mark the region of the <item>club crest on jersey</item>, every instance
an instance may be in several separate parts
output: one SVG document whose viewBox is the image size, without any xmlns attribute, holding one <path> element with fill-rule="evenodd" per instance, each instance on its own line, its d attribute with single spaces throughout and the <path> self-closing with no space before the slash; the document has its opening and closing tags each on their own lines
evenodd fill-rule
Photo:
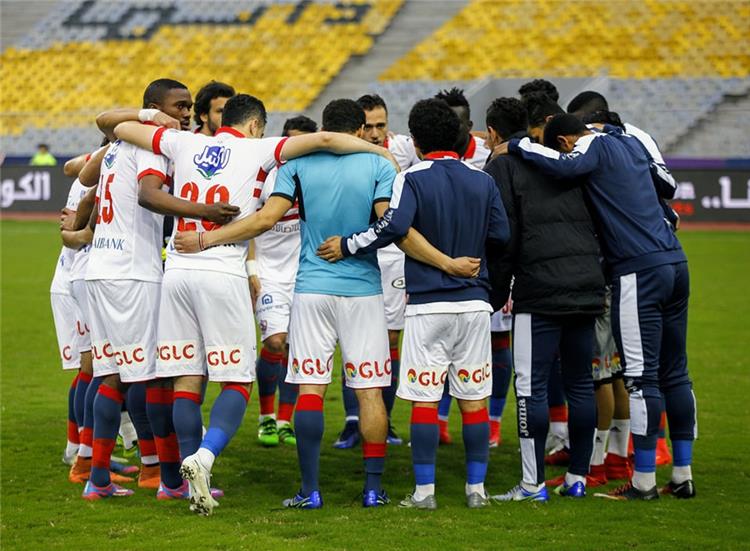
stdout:
<svg viewBox="0 0 750 551">
<path fill-rule="evenodd" d="M 108 151 L 103 160 L 104 163 L 107 168 L 111 168 L 115 162 L 116 156 L 118 152 L 121 141 L 117 139 L 111 146 Z"/>
<path fill-rule="evenodd" d="M 272 295 L 268 294 L 264 294 L 261 299 L 261 304 L 264 305 L 269 305 L 273 303 L 273 299 Z"/>
<path fill-rule="evenodd" d="M 198 171 L 204 178 L 209 179 L 218 174 L 227 166 L 230 156 L 231 150 L 222 146 L 205 146 L 203 151 L 200 155 L 195 155 L 193 160 L 196 166 Z"/>
</svg>

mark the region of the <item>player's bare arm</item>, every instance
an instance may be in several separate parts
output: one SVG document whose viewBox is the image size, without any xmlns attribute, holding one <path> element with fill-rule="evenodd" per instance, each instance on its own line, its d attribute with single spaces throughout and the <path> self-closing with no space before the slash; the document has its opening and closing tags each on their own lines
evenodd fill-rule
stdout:
<svg viewBox="0 0 750 551">
<path fill-rule="evenodd" d="M 480 269 L 480 259 L 468 257 L 451 258 L 430 244 L 425 237 L 413 228 L 409 228 L 407 235 L 397 242 L 397 246 L 408 255 L 416 260 L 432 266 L 453 276 L 462 277 L 477 277 Z M 317 255 L 330 262 L 335 262 L 344 258 L 341 249 L 341 236 L 334 236 L 329 238 L 318 248 Z M 373 208 L 380 219 L 388 208 L 388 202 L 377 202 Z"/>
<path fill-rule="evenodd" d="M 86 227 L 78 231 L 65 230 L 61 231 L 61 235 L 64 246 L 74 249 L 78 249 L 92 242 L 93 238 L 93 229 Z"/>
<path fill-rule="evenodd" d="M 94 187 L 98 185 L 100 174 L 100 169 L 102 161 L 110 146 L 107 146 L 100 149 L 95 153 L 91 157 L 86 163 L 78 176 L 80 183 L 86 187 Z"/>
<path fill-rule="evenodd" d="M 324 131 L 315 133 L 291 137 L 284 142 L 280 154 L 281 160 L 288 160 L 319 151 L 326 151 L 337 154 L 366 153 L 372 153 L 384 157 L 395 167 L 396 171 L 400 171 L 400 167 L 391 153 L 386 149 L 351 135 L 341 133 Z"/>
<path fill-rule="evenodd" d="M 248 253 L 246 264 L 246 271 L 247 269 L 249 287 L 251 295 L 252 306 L 254 311 L 258 296 L 260 296 L 261 286 L 257 271 L 255 240 L 249 240 Z"/>
<path fill-rule="evenodd" d="M 84 154 L 73 158 L 69 160 L 64 164 L 63 171 L 64 175 L 72 178 L 76 178 L 85 165 L 88 158 L 88 154 Z"/>
<path fill-rule="evenodd" d="M 119 124 L 130 121 L 135 123 L 146 122 L 151 122 L 155 125 L 169 128 L 180 129 L 180 122 L 172 117 L 156 109 L 143 109 L 121 108 L 104 112 L 98 115 L 96 119 L 96 123 L 99 128 L 107 137 L 110 141 L 114 141 L 116 135 L 114 131 Z M 145 146 L 144 149 L 150 149 Z"/>
<path fill-rule="evenodd" d="M 222 202 L 212 204 L 196 203 L 176 197 L 162 189 L 164 183 L 161 178 L 150 173 L 139 180 L 139 186 L 138 201 L 139 205 L 149 210 L 160 214 L 176 216 L 187 218 L 204 219 L 221 225 L 229 223 L 240 211 L 239 207 Z"/>
<path fill-rule="evenodd" d="M 273 227 L 286 213 L 292 206 L 292 201 L 279 196 L 271 196 L 262 209 L 250 216 L 217 229 L 207 232 L 178 232 L 174 239 L 175 249 L 181 253 L 196 253 L 211 247 L 251 239 Z"/>
<path fill-rule="evenodd" d="M 96 187 L 93 187 L 81 198 L 70 227 L 60 228 L 75 231 L 85 228 L 95 207 L 96 197 Z"/>
</svg>

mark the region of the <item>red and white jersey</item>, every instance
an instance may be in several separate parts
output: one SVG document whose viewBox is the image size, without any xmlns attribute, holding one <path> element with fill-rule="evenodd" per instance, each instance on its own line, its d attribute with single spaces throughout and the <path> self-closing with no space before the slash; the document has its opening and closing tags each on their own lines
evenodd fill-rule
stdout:
<svg viewBox="0 0 750 551">
<path fill-rule="evenodd" d="M 161 248 L 163 228 L 163 216 L 150 211 L 138 205 L 138 180 L 147 175 L 157 175 L 167 185 L 169 170 L 167 159 L 118 139 L 110 147 L 102 162 L 100 179 L 96 197 L 98 213 L 85 279 L 89 280 L 114 279 L 119 280 L 123 279 L 153 282 L 161 282 L 162 274 Z"/>
<path fill-rule="evenodd" d="M 69 294 L 69 282 L 73 280 L 73 270 L 75 259 L 79 252 L 75 249 L 68 248 L 63 246 L 60 253 L 51 285 L 50 292 L 58 294 Z M 65 208 L 72 211 L 76 211 L 81 200 L 89 190 L 79 182 L 81 181 L 77 177 L 71 185 L 67 199 Z"/>
<path fill-rule="evenodd" d="M 301 243 L 299 210 L 297 201 L 287 212 L 271 229 L 255 238 L 255 258 L 257 262 L 258 274 L 261 280 L 265 279 L 281 283 L 294 283 L 299 265 L 299 259 Z M 264 182 L 259 181 L 255 190 L 255 196 L 259 198 L 258 210 L 264 205 L 273 192 L 278 171 L 275 167 L 268 175 Z"/>
<path fill-rule="evenodd" d="M 285 138 L 249 139 L 232 128 L 222 127 L 212 136 L 162 128 L 156 132 L 153 139 L 154 151 L 162 154 L 174 162 L 174 192 L 176 196 L 190 201 L 206 203 L 223 202 L 240 207 L 240 212 L 235 221 L 255 213 L 259 197 L 254 196 L 257 182 L 265 179 L 267 175 L 280 161 L 280 154 Z M 166 269 L 190 269 L 216 271 L 246 277 L 245 261 L 247 256 L 248 241 L 209 248 L 197 254 L 182 254 L 176 251 L 171 242 L 167 249 Z M 206 220 L 199 220 L 179 218 L 173 231 L 209 231 L 219 226 Z"/>
<path fill-rule="evenodd" d="M 483 169 L 488 159 L 491 152 L 486 146 L 484 140 L 471 135 L 469 144 L 465 153 L 461 160 L 481 170 Z"/>
<path fill-rule="evenodd" d="M 397 161 L 402 171 L 420 162 L 412 138 L 405 135 L 389 133 L 383 145 L 386 149 L 387 148 Z"/>
</svg>

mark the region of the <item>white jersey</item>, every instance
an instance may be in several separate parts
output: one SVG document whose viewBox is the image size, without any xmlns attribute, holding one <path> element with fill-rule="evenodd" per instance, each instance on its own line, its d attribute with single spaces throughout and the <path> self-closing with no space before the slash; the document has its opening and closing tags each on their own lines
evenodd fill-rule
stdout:
<svg viewBox="0 0 750 551">
<path fill-rule="evenodd" d="M 75 258 L 78 254 L 78 250 L 62 246 L 51 285 L 50 292 L 57 294 L 70 294 L 69 283 L 73 278 L 73 270 Z M 79 179 L 76 177 L 70 188 L 65 208 L 72 211 L 76 211 L 81 200 L 89 189 L 81 184 Z"/>
<path fill-rule="evenodd" d="M 117 139 L 110 147 L 102 162 L 100 180 L 97 190 L 97 203 L 98 213 L 85 280 L 135 280 L 160 283 L 163 274 L 161 256 L 161 248 L 163 228 L 163 216 L 150 211 L 138 205 L 138 180 L 147 175 L 155 175 L 168 182 L 168 159 Z"/>
<path fill-rule="evenodd" d="M 405 170 L 410 167 L 420 162 L 415 149 L 413 141 L 410 137 L 403 135 L 389 133 L 383 145 L 389 150 L 399 164 L 401 170 Z"/>
<path fill-rule="evenodd" d="M 257 181 L 265 178 L 280 160 L 279 156 L 285 138 L 248 139 L 238 131 L 222 126 L 214 136 L 160 128 L 153 137 L 154 151 L 161 153 L 174 162 L 174 188 L 176 196 L 195 202 L 211 203 L 223 202 L 238 206 L 241 210 L 236 220 L 243 219 L 255 212 L 258 200 L 254 195 Z M 182 254 L 176 251 L 171 241 L 167 248 L 166 270 L 175 269 L 190 269 L 216 271 L 246 277 L 245 261 L 247 256 L 248 241 L 214 247 L 196 254 Z M 209 221 L 179 218 L 173 231 L 209 231 L 217 226 Z"/>
<path fill-rule="evenodd" d="M 487 148 L 484 140 L 471 135 L 469 144 L 465 153 L 461 160 L 481 170 L 483 169 L 490 155 L 490 150 Z"/>
<path fill-rule="evenodd" d="M 281 283 L 294 283 L 299 265 L 299 259 L 301 244 L 299 211 L 297 201 L 287 212 L 271 229 L 255 238 L 255 257 L 257 262 L 258 274 L 261 280 L 266 279 Z M 253 195 L 259 199 L 258 210 L 264 205 L 273 192 L 278 169 L 274 168 L 266 177 L 265 182 L 258 181 Z"/>
</svg>

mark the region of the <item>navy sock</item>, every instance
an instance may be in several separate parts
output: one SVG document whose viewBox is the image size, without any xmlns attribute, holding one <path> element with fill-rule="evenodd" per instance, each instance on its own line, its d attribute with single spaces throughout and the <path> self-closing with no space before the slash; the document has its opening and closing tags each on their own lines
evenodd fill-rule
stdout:
<svg viewBox="0 0 750 551">
<path fill-rule="evenodd" d="M 174 392 L 173 416 L 173 422 L 179 445 L 180 455 L 182 459 L 197 452 L 202 440 L 202 422 L 201 407 L 202 399 L 200 394 L 184 391 Z"/>
<path fill-rule="evenodd" d="M 275 396 L 284 355 L 273 353 L 263 348 L 257 363 L 257 385 L 259 397 L 261 415 L 273 415 L 275 408 Z"/>
<path fill-rule="evenodd" d="M 449 393 L 449 383 L 446 381 L 444 388 L 442 397 L 439 403 L 438 410 L 438 414 L 439 418 L 443 419 L 447 419 L 449 416 L 452 400 L 452 398 Z"/>
<path fill-rule="evenodd" d="M 391 385 L 383 390 L 383 399 L 389 419 L 395 403 L 396 393 L 398 386 L 398 380 L 400 368 L 400 357 L 398 348 L 390 348 L 391 374 Z"/>
<path fill-rule="evenodd" d="M 134 383 L 129 386 L 126 396 L 126 404 L 128 412 L 137 434 L 139 443 L 139 449 L 141 461 L 144 465 L 154 465 L 158 463 L 158 456 L 154 439 L 153 431 L 150 424 L 146 410 L 146 387 L 145 383 Z"/>
<path fill-rule="evenodd" d="M 83 430 L 81 431 L 80 438 L 79 456 L 83 458 L 90 458 L 92 454 L 94 419 L 94 402 L 103 378 L 97 377 L 92 379 L 86 391 L 84 403 L 84 417 Z"/>
<path fill-rule="evenodd" d="M 319 490 L 319 468 L 320 450 L 324 429 L 323 398 L 314 394 L 301 394 L 298 399 L 294 417 L 297 443 L 297 449 L 302 481 L 301 492 L 303 496 L 308 496 L 314 491 Z"/>
<path fill-rule="evenodd" d="M 386 446 L 385 442 L 379 443 L 363 442 L 363 455 L 365 471 L 365 491 L 372 490 L 381 493 L 381 480 L 384 469 Z"/>
<path fill-rule="evenodd" d="M 483 483 L 485 479 L 489 457 L 489 419 L 486 407 L 480 410 L 473 412 L 462 413 L 463 426 L 462 431 L 465 449 L 466 461 L 467 483 L 472 484 Z"/>
<path fill-rule="evenodd" d="M 92 376 L 86 373 L 80 372 L 78 376 L 75 392 L 74 401 L 74 411 L 76 422 L 81 430 L 85 425 L 85 409 L 86 393 L 92 380 Z"/>
<path fill-rule="evenodd" d="M 93 484 L 99 487 L 104 487 L 110 485 L 110 459 L 115 443 L 120 421 L 123 396 L 121 392 L 106 385 L 100 385 L 94 403 L 94 421 L 92 462 L 90 480 Z"/>
<path fill-rule="evenodd" d="M 285 381 L 287 370 L 287 363 L 285 360 L 281 367 L 279 378 L 279 412 L 277 416 L 277 421 L 291 421 L 291 417 L 298 394 L 298 385 L 289 383 Z"/>
<path fill-rule="evenodd" d="M 200 447 L 208 449 L 217 457 L 222 452 L 236 432 L 242 422 L 249 398 L 249 394 L 245 388 L 237 384 L 226 384 L 212 406 L 209 427 L 204 437 Z"/>
<path fill-rule="evenodd" d="M 70 444 L 75 444 L 79 443 L 78 421 L 76 417 L 75 398 L 77 385 L 78 385 L 79 376 L 77 373 L 70 385 L 68 395 L 68 409 L 67 432 L 67 439 Z"/>
<path fill-rule="evenodd" d="M 155 437 L 155 441 L 160 467 L 161 482 L 170 489 L 178 488 L 182 483 L 182 478 L 179 473 L 180 463 L 179 449 L 172 418 L 173 390 L 168 388 L 147 388 L 146 401 L 147 415 Z"/>
<path fill-rule="evenodd" d="M 436 409 L 416 406 L 412 408 L 411 421 L 411 445 L 413 466 L 417 485 L 435 484 L 435 468 L 437 451 L 439 440 L 438 413 Z"/>
</svg>

